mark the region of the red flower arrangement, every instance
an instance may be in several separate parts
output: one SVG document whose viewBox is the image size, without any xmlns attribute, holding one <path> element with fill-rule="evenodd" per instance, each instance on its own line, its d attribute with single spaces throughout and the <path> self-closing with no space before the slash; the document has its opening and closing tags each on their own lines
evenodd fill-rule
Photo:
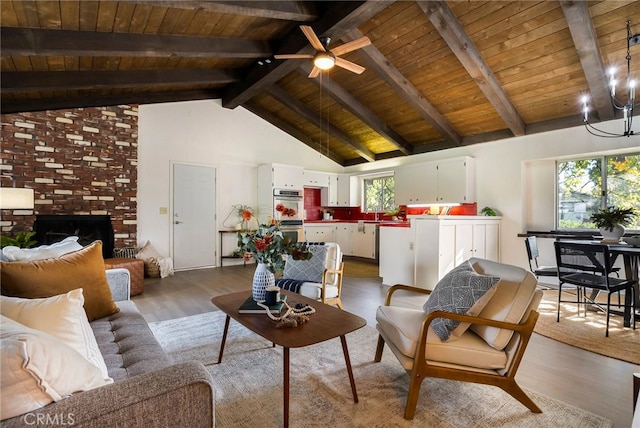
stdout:
<svg viewBox="0 0 640 428">
<path fill-rule="evenodd" d="M 242 231 L 238 233 L 238 246 L 241 251 L 245 253 L 250 253 L 258 263 L 265 263 L 270 271 L 277 272 L 284 270 L 285 258 L 286 255 L 292 255 L 295 260 L 309 260 L 313 254 L 307 250 L 307 244 L 303 242 L 295 243 L 289 238 L 284 236 L 279 228 L 280 224 L 276 221 L 272 221 L 268 224 L 261 224 L 256 231 Z"/>
<path fill-rule="evenodd" d="M 282 204 L 277 204 L 275 208 L 276 211 L 281 213 L 281 215 L 287 217 L 291 217 L 295 216 L 297 213 L 296 209 L 286 207 Z"/>
</svg>

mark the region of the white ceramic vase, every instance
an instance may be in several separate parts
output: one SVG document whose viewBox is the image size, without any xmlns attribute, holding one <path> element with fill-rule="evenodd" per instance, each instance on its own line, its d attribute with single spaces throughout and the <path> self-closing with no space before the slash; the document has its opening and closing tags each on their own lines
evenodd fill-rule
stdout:
<svg viewBox="0 0 640 428">
<path fill-rule="evenodd" d="M 275 286 L 275 278 L 273 273 L 268 269 L 266 264 L 262 263 L 258 263 L 254 274 L 253 281 L 252 290 L 253 300 L 258 301 L 265 300 L 266 288 L 271 286 Z"/>
</svg>

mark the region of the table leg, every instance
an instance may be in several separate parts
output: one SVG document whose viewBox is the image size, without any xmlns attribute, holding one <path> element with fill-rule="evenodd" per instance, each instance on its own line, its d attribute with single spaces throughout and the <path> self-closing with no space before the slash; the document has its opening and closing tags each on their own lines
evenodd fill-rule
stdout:
<svg viewBox="0 0 640 428">
<path fill-rule="evenodd" d="M 284 405 L 283 414 L 284 424 L 284 428 L 288 428 L 289 424 L 289 381 L 290 375 L 289 371 L 290 367 L 290 356 L 288 347 L 283 347 L 283 399 Z"/>
<path fill-rule="evenodd" d="M 636 280 L 634 285 L 636 309 L 639 307 L 640 295 L 640 286 L 638 280 L 638 271 L 639 267 L 638 265 L 640 257 L 634 257 L 624 253 L 623 258 L 626 278 Z M 631 327 L 631 297 L 630 293 L 625 293 L 624 322 L 624 327 Z"/>
<path fill-rule="evenodd" d="M 230 321 L 230 317 L 228 314 L 226 317 L 223 335 L 219 351 L 218 364 L 220 364 L 222 359 L 224 349 Z"/>
<path fill-rule="evenodd" d="M 358 403 L 358 399 L 355 382 L 353 374 L 347 346 L 346 337 L 343 335 L 340 336 L 344 356 L 351 387 L 354 400 L 355 403 Z"/>
</svg>

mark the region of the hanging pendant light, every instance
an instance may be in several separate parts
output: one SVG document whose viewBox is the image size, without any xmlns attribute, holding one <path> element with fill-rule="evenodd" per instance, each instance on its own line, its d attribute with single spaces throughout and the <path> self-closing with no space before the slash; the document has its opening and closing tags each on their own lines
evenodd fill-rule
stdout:
<svg viewBox="0 0 640 428">
<path fill-rule="evenodd" d="M 621 100 L 617 95 L 617 91 L 616 87 L 618 83 L 615 75 L 616 71 L 615 68 L 611 68 L 608 73 L 609 79 L 609 91 L 613 107 L 617 110 L 622 110 L 623 114 L 623 133 L 617 133 L 604 131 L 593 126 L 589 120 L 589 99 L 586 95 L 582 97 L 583 111 L 584 116 L 583 121 L 588 132 L 596 136 L 609 138 L 628 137 L 635 135 L 640 135 L 640 131 L 634 132 L 632 128 L 633 122 L 633 116 L 636 98 L 636 87 L 638 83 L 631 77 L 631 62 L 630 47 L 640 43 L 640 34 L 631 35 L 630 21 L 627 21 L 627 53 L 626 57 L 627 65 L 626 88 L 626 100 Z"/>
</svg>

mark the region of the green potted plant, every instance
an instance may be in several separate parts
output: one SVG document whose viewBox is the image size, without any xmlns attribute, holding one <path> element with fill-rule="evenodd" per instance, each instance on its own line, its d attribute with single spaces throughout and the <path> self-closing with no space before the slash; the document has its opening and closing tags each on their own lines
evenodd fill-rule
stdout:
<svg viewBox="0 0 640 428">
<path fill-rule="evenodd" d="M 38 242 L 33 239 L 36 233 L 32 231 L 28 232 L 21 232 L 16 233 L 15 237 L 11 237 L 4 235 L 0 236 L 0 248 L 3 248 L 7 246 L 15 246 L 19 248 L 30 248 Z"/>
<path fill-rule="evenodd" d="M 605 240 L 618 241 L 624 234 L 625 230 L 624 226 L 629 225 L 636 215 L 634 208 L 621 208 L 613 206 L 609 206 L 599 210 L 595 213 L 591 215 L 590 219 L 599 230 Z"/>
</svg>

